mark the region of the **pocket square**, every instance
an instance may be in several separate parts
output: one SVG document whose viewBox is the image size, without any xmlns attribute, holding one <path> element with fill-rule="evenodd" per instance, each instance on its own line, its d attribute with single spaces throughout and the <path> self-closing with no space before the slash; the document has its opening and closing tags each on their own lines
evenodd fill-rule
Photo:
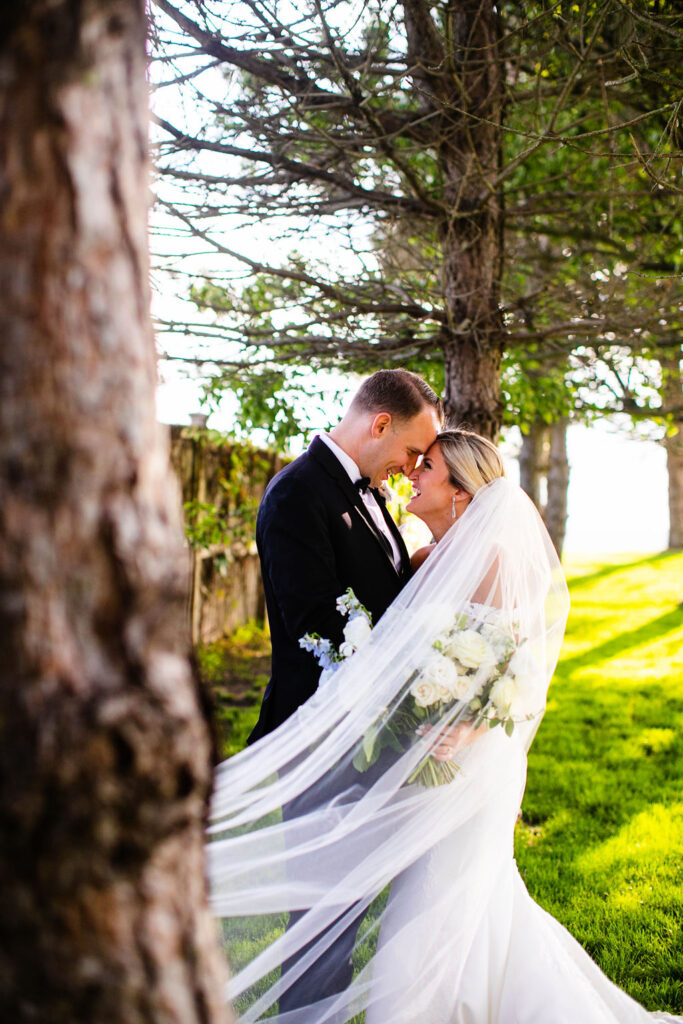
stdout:
<svg viewBox="0 0 683 1024">
<path fill-rule="evenodd" d="M 352 528 L 352 521 L 351 516 L 349 512 L 344 512 L 342 515 L 342 519 L 349 530 Z"/>
</svg>

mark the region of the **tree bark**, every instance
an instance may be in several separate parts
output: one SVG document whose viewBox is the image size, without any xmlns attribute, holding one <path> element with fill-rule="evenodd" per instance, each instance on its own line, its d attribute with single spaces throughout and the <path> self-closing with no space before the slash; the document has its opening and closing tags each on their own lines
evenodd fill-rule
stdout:
<svg viewBox="0 0 683 1024">
<path fill-rule="evenodd" d="M 529 496 L 542 514 L 544 510 L 541 493 L 541 480 L 548 472 L 548 447 L 549 441 L 547 424 L 541 420 L 537 420 L 530 424 L 527 434 L 522 434 L 522 445 L 518 459 L 520 474 L 520 485 Z"/>
<path fill-rule="evenodd" d="M 667 439 L 665 445 L 667 453 L 667 465 L 669 485 L 668 490 L 670 525 L 669 531 L 668 546 L 670 550 L 683 548 L 683 421 L 678 428 L 675 436 Z"/>
<path fill-rule="evenodd" d="M 466 108 L 467 116 L 450 115 L 452 126 L 445 128 L 441 152 L 450 218 L 444 226 L 444 296 L 451 334 L 445 349 L 445 412 L 452 420 L 469 422 L 472 428 L 495 441 L 500 431 L 503 411 L 500 387 L 500 370 L 504 332 L 500 298 L 503 251 L 503 222 L 501 197 L 490 187 L 500 170 L 500 152 L 503 109 L 503 70 L 498 48 L 498 18 L 493 0 L 467 0 L 450 6 L 447 30 L 453 74 L 442 78 L 455 86 L 450 99 L 452 108 Z"/>
<path fill-rule="evenodd" d="M 432 113 L 446 209 L 440 228 L 443 251 L 442 284 L 447 322 L 444 326 L 442 343 L 445 365 L 444 406 L 449 422 L 467 424 L 495 441 L 502 425 L 500 367 L 505 333 L 500 303 L 503 250 L 503 214 L 501 197 L 492 185 L 500 171 L 504 84 L 498 37 L 498 17 L 493 0 L 466 0 L 447 6 L 443 31 L 434 22 L 430 4 L 424 0 L 405 0 L 404 7 L 410 71 L 426 110 Z"/>
<path fill-rule="evenodd" d="M 552 424 L 550 428 L 550 441 L 547 480 L 547 499 L 544 518 L 546 526 L 558 554 L 561 558 L 566 530 L 567 516 L 567 500 L 569 481 L 569 465 L 567 453 L 566 436 L 568 421 L 564 418 Z"/>
<path fill-rule="evenodd" d="M 540 419 L 531 424 L 527 433 L 522 435 L 522 446 L 518 460 L 520 472 L 520 485 L 531 498 L 541 514 L 557 552 L 561 556 L 566 529 L 567 511 L 567 496 L 569 480 L 569 467 L 566 444 L 567 419 L 563 418 L 549 426 Z M 542 484 L 545 479 L 546 493 L 542 495 Z"/>
<path fill-rule="evenodd" d="M 492 440 L 497 440 L 502 420 L 502 405 L 500 387 L 501 351 L 495 347 L 482 348 L 475 339 L 464 339 L 449 343 L 444 350 L 444 406 L 447 423 L 452 426 L 460 426 L 474 430 Z"/>
<path fill-rule="evenodd" d="M 184 606 L 185 573 L 178 498 L 168 470 L 167 445 L 154 414 L 155 363 L 148 309 L 146 218 L 148 194 L 143 0 L 26 0 L 0 19 L 0 295 L 0 492 L 0 826 L 0 1018 L 16 1022 L 139 1024 L 212 1024 L 229 1019 L 222 997 L 224 967 L 205 897 L 203 821 L 210 784 L 210 747 L 199 692 L 188 664 Z"/>
<path fill-rule="evenodd" d="M 681 371 L 680 353 L 670 358 L 660 359 L 663 375 L 663 401 L 664 409 L 673 419 L 672 427 L 663 442 L 667 455 L 669 515 L 670 520 L 668 545 L 670 550 L 683 548 L 683 375 Z"/>
</svg>

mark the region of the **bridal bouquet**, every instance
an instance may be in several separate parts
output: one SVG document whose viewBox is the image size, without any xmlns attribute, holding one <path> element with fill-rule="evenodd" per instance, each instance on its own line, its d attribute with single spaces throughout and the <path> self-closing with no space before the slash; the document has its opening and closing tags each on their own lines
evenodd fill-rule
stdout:
<svg viewBox="0 0 683 1024">
<path fill-rule="evenodd" d="M 401 754 L 433 727 L 443 733 L 452 727 L 442 725 L 445 719 L 465 723 L 473 730 L 485 723 L 491 728 L 501 725 L 509 737 L 514 732 L 515 720 L 531 717 L 525 713 L 523 694 L 519 681 L 523 668 L 519 653 L 521 646 L 516 627 L 494 609 L 474 606 L 457 614 L 440 606 L 424 608 L 425 623 L 431 631 L 437 622 L 438 632 L 431 644 L 431 652 L 409 674 L 400 696 L 386 709 L 373 727 L 367 731 L 353 762 L 359 772 L 367 771 L 377 760 L 383 749 L 389 748 Z M 337 602 L 338 609 L 349 616 L 344 641 L 337 652 L 328 641 L 309 633 L 300 640 L 301 647 L 314 652 L 325 669 L 352 655 L 372 627 L 370 616 L 350 589 Z M 428 754 L 407 781 L 418 781 L 428 787 L 452 782 L 458 769 L 452 761 L 441 761 Z"/>
</svg>

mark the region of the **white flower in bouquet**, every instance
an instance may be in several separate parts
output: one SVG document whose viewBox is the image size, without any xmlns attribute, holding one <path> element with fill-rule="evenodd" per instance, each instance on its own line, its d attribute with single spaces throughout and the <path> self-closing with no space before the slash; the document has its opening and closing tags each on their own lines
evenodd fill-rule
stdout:
<svg viewBox="0 0 683 1024">
<path fill-rule="evenodd" d="M 478 677 L 464 673 L 458 673 L 450 688 L 451 697 L 464 702 L 470 701 L 478 692 L 480 688 L 480 683 Z"/>
<path fill-rule="evenodd" d="M 359 614 L 350 619 L 344 627 L 344 638 L 345 642 L 340 646 L 340 653 L 343 653 L 342 648 L 349 644 L 353 646 L 354 650 L 358 648 L 363 641 L 369 636 L 372 628 L 368 620 L 363 614 Z"/>
<path fill-rule="evenodd" d="M 412 686 L 410 692 L 414 698 L 417 705 L 423 708 L 429 707 L 440 701 L 439 688 L 435 682 L 424 678 L 420 678 Z"/>
<path fill-rule="evenodd" d="M 491 647 L 494 653 L 497 662 L 504 660 L 514 646 L 514 641 L 513 637 L 498 626 L 490 623 L 485 623 L 481 629 L 481 634 Z"/>
<path fill-rule="evenodd" d="M 458 673 L 457 669 L 452 660 L 439 653 L 435 652 L 427 658 L 422 667 L 421 672 L 422 678 L 432 683 L 436 686 L 447 690 L 452 694 L 452 688 L 457 685 Z"/>
<path fill-rule="evenodd" d="M 521 713 L 521 693 L 515 678 L 507 672 L 495 682 L 491 690 L 490 699 L 500 717 L 505 718 Z"/>
<path fill-rule="evenodd" d="M 448 657 L 456 659 L 464 666 L 470 668 L 477 668 L 484 663 L 495 663 L 496 659 L 493 649 L 485 637 L 473 629 L 464 629 L 453 636 L 444 652 Z"/>
<path fill-rule="evenodd" d="M 528 674 L 530 670 L 529 659 L 529 653 L 527 648 L 521 647 L 514 652 L 508 666 L 508 671 L 512 674 L 518 677 Z"/>
<path fill-rule="evenodd" d="M 510 621 L 508 616 L 501 611 L 493 609 L 488 612 L 486 616 L 486 623 L 503 632 L 508 633 L 510 632 Z"/>
</svg>

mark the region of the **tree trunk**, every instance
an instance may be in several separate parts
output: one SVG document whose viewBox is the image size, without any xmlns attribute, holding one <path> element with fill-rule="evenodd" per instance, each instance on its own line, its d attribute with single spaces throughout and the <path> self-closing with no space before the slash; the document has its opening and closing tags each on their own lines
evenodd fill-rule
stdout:
<svg viewBox="0 0 683 1024">
<path fill-rule="evenodd" d="M 543 477 L 547 476 L 548 468 L 548 449 L 549 441 L 547 424 L 541 420 L 537 420 L 530 424 L 528 432 L 522 434 L 522 445 L 518 459 L 520 474 L 520 485 L 529 496 L 543 515 L 543 505 L 541 493 L 541 482 Z"/>
<path fill-rule="evenodd" d="M 569 480 L 569 466 L 566 442 L 568 420 L 564 418 L 553 423 L 550 429 L 550 442 L 547 481 L 547 500 L 544 517 L 546 526 L 558 554 L 561 558 L 566 530 L 567 514 L 567 499 Z"/>
<path fill-rule="evenodd" d="M 202 827 L 210 781 L 210 750 L 198 689 L 188 666 L 183 605 L 185 575 L 178 498 L 167 467 L 167 446 L 154 415 L 155 364 L 148 310 L 146 219 L 148 200 L 143 0 L 27 0 L 0 16 L 0 295 L 0 492 L 0 878 L 0 1016 L 4 1021 L 61 1024 L 195 1024 L 228 1020 L 222 997 L 223 963 L 206 903 Z"/>
<path fill-rule="evenodd" d="M 683 549 L 683 379 L 680 354 L 660 360 L 663 373 L 663 401 L 664 409 L 672 418 L 671 431 L 663 441 L 667 454 L 669 512 L 670 520 L 668 549 Z"/>
<path fill-rule="evenodd" d="M 444 354 L 445 363 L 444 406 L 448 425 L 471 429 L 495 441 L 499 435 L 502 419 L 502 407 L 500 389 L 500 373 L 501 353 L 496 349 L 480 350 L 479 346 L 469 341 L 453 342 L 446 347 Z"/>
<path fill-rule="evenodd" d="M 495 441 L 502 425 L 500 374 L 504 329 L 499 305 L 503 254 L 503 222 L 501 196 L 492 184 L 500 171 L 500 148 L 503 101 L 503 74 L 498 48 L 497 16 L 493 0 L 465 0 L 451 6 L 448 16 L 449 59 L 454 74 L 443 79 L 456 85 L 450 98 L 451 108 L 467 108 L 467 116 L 451 114 L 444 129 L 440 155 L 444 174 L 448 216 L 443 228 L 444 242 L 443 286 L 446 310 L 449 320 L 445 350 L 445 412 L 451 421 L 462 422 Z"/>
<path fill-rule="evenodd" d="M 495 440 L 502 424 L 500 373 L 504 328 L 499 302 L 503 254 L 503 212 L 499 189 L 495 183 L 500 170 L 504 85 L 498 38 L 498 17 L 493 0 L 464 0 L 446 6 L 443 25 L 436 23 L 432 6 L 427 0 L 403 0 L 410 72 L 421 102 L 437 136 L 436 145 L 444 198 L 440 229 L 443 251 L 442 284 L 446 315 L 441 345 L 445 362 L 444 407 L 449 423 L 467 425 Z"/>
<path fill-rule="evenodd" d="M 678 427 L 676 435 L 666 440 L 665 445 L 667 453 L 668 490 L 670 523 L 668 545 L 669 549 L 683 549 L 683 420 Z"/>
<path fill-rule="evenodd" d="M 566 528 L 567 510 L 567 496 L 569 480 L 569 467 L 566 444 L 567 419 L 562 419 L 549 426 L 542 420 L 536 420 L 531 424 L 528 433 L 522 435 L 522 447 L 518 459 L 520 471 L 520 485 L 531 498 L 542 516 L 557 552 L 561 556 Z M 545 479 L 546 493 L 542 494 L 542 484 Z"/>
</svg>

